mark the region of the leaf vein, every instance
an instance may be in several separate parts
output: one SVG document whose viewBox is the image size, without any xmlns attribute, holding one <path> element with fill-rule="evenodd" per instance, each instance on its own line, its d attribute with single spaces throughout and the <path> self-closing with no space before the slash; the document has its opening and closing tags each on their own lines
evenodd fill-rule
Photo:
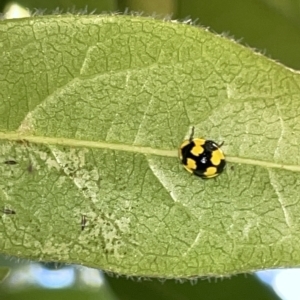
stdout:
<svg viewBox="0 0 300 300">
<path fill-rule="evenodd" d="M 178 150 L 166 149 L 157 149 L 149 147 L 144 147 L 132 145 L 124 144 L 117 144 L 98 141 L 79 140 L 68 138 L 45 137 L 39 136 L 29 135 L 12 132 L 0 132 L 0 140 L 14 141 L 25 140 L 32 143 L 51 145 L 61 145 L 73 147 L 91 148 L 98 149 L 108 149 L 118 151 L 123 151 L 142 154 L 146 155 L 150 155 L 170 157 L 178 158 Z M 232 163 L 252 165 L 267 168 L 278 169 L 296 172 L 300 172 L 300 165 L 291 165 L 279 163 L 275 163 L 270 161 L 264 161 L 250 158 L 246 158 L 231 156 L 227 155 L 226 158 L 227 162 Z"/>
</svg>

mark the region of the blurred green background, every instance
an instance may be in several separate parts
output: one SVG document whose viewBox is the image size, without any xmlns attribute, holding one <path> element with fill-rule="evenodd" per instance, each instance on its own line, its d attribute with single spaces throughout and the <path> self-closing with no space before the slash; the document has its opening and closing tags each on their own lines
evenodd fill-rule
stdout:
<svg viewBox="0 0 300 300">
<path fill-rule="evenodd" d="M 133 11 L 142 12 L 146 15 L 154 15 L 161 18 L 170 18 L 184 21 L 191 20 L 202 26 L 209 27 L 211 31 L 233 37 L 241 43 L 257 50 L 287 66 L 296 69 L 300 70 L 300 0 L 139 0 L 22 0 L 14 2 L 29 9 L 32 14 L 47 14 L 63 12 L 84 12 L 89 13 L 95 11 L 96 14 L 104 12 L 128 12 Z M 168 280 L 163 283 L 155 279 L 145 281 L 120 278 L 102 275 L 99 271 L 86 269 L 78 266 L 53 268 L 25 261 L 19 261 L 15 258 L 0 257 L 0 279 L 8 269 L 2 266 L 9 266 L 10 272 L 0 283 L 0 300 L 55 299 L 128 299 L 132 300 L 139 299 L 166 299 L 183 300 L 187 299 L 224 300 L 230 299 L 257 300 L 279 299 L 271 289 L 262 283 L 253 275 L 241 275 L 226 279 L 199 280 L 195 282 L 180 283 L 173 280 Z M 66 288 L 58 288 L 54 289 L 42 288 L 33 278 L 38 269 L 40 272 L 43 268 L 58 279 L 59 270 L 72 270 L 75 281 Z M 11 2 L 0 0 L 0 11 L 6 15 L 12 7 Z M 85 272 L 88 279 L 83 280 Z"/>
</svg>

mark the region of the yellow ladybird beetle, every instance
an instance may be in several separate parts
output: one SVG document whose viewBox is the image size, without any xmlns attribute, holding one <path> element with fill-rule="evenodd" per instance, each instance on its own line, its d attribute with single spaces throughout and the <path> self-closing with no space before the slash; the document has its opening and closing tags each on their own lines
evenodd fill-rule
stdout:
<svg viewBox="0 0 300 300">
<path fill-rule="evenodd" d="M 213 141 L 199 138 L 194 138 L 194 127 L 192 127 L 192 131 L 189 139 L 184 141 L 181 145 L 179 150 L 179 154 L 180 160 L 184 166 L 185 169 L 189 172 L 204 179 L 211 178 L 218 176 L 224 169 L 226 165 L 225 157 L 222 150 L 220 149 L 223 144 L 224 143 L 218 144 Z"/>
</svg>

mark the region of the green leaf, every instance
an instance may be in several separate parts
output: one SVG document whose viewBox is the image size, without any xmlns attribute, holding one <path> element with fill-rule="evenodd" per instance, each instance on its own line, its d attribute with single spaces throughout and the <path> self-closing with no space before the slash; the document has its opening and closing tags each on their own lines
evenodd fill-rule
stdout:
<svg viewBox="0 0 300 300">
<path fill-rule="evenodd" d="M 93 0 L 52 0 L 51 2 L 46 0 L 19 0 L 18 3 L 23 6 L 34 12 L 42 12 L 46 9 L 46 13 L 50 13 L 53 11 L 59 12 L 60 11 L 74 11 L 74 13 L 80 12 L 83 9 L 89 12 L 96 10 L 97 13 L 100 13 L 104 11 L 115 11 L 117 7 L 116 0 L 103 0 L 99 1 Z"/>
<path fill-rule="evenodd" d="M 267 0 L 263 0 L 267 5 L 274 9 L 279 13 L 285 16 L 287 20 L 294 22 L 295 25 L 299 27 L 300 25 L 299 19 L 300 15 L 299 6 L 299 1 L 297 0 L 285 0 L 277 1 Z"/>
<path fill-rule="evenodd" d="M 67 15 L 5 21 L 0 23 L 0 90 L 1 96 L 0 117 L 0 172 L 0 207 L 5 208 L 0 219 L 0 249 L 2 253 L 31 259 L 82 264 L 128 275 L 167 277 L 221 276 L 264 268 L 294 266 L 300 263 L 299 240 L 300 226 L 298 192 L 300 183 L 299 148 L 299 74 L 225 38 L 212 34 L 206 30 L 188 25 L 130 16 L 73 16 Z M 228 159 L 228 169 L 217 178 L 205 181 L 187 173 L 177 159 L 177 148 L 189 133 L 192 125 L 197 136 L 225 142 L 223 149 Z M 8 210 L 13 210 L 16 214 L 7 214 Z"/>
<path fill-rule="evenodd" d="M 10 268 L 9 267 L 1 266 L 0 267 L 0 283 L 7 277 L 10 271 Z"/>
<path fill-rule="evenodd" d="M 159 300 L 173 299 L 176 300 L 182 299 L 197 300 L 201 299 L 212 300 L 218 299 L 221 300 L 236 300 L 241 299 L 241 294 L 243 300 L 281 300 L 270 287 L 260 282 L 256 276 L 247 274 L 247 276 L 242 274 L 229 278 L 223 278 L 220 280 L 194 280 L 192 285 L 189 281 L 179 283 L 174 280 L 168 280 L 164 282 L 160 282 L 157 280 L 142 280 L 140 281 L 127 279 L 123 277 L 116 278 L 107 276 L 107 279 L 113 291 L 123 300 L 141 300 L 139 299 L 150 300 L 154 299 Z"/>
<path fill-rule="evenodd" d="M 287 0 L 274 1 L 272 0 L 249 0 L 243 1 L 221 0 L 206 0 L 202 1 L 186 0 L 178 0 L 178 7 L 176 17 L 180 19 L 190 16 L 194 20 L 198 20 L 199 23 L 210 28 L 214 31 L 219 33 L 226 32 L 238 39 L 241 39 L 243 44 L 265 51 L 268 55 L 291 67 L 300 69 L 300 38 L 299 40 L 300 30 L 293 23 L 291 15 L 287 19 L 287 11 L 292 8 L 285 10 L 285 16 L 275 11 L 274 6 L 279 7 L 274 3 L 280 3 L 282 8 Z M 295 12 L 293 19 L 297 18 L 298 24 L 300 19 Z M 299 13 L 299 3 L 294 11 Z M 273 7 L 269 4 L 263 2 L 273 2 Z"/>
<path fill-rule="evenodd" d="M 126 10 L 133 11 L 142 12 L 149 15 L 155 14 L 161 17 L 165 17 L 167 14 L 172 15 L 174 12 L 176 5 L 177 0 L 166 0 L 162 1 L 158 0 L 145 1 L 135 0 L 118 0 L 118 4 L 119 8 L 120 11 L 124 11 Z"/>
</svg>

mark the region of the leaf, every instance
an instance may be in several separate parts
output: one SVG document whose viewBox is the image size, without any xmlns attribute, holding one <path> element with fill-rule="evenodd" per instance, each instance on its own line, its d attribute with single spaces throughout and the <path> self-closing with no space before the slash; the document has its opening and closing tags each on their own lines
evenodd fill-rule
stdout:
<svg viewBox="0 0 300 300">
<path fill-rule="evenodd" d="M 220 276 L 266 268 L 294 266 L 300 263 L 299 242 L 300 221 L 298 193 L 300 184 L 299 147 L 299 74 L 225 38 L 213 34 L 204 29 L 188 25 L 130 16 L 74 16 L 68 15 L 4 21 L 0 25 L 1 58 L 0 63 L 0 91 L 1 95 L 0 118 L 1 179 L 0 208 L 3 206 L 0 230 L 0 251 L 5 254 L 39 260 L 82 264 L 127 275 L 166 277 Z M 205 181 L 188 174 L 179 163 L 176 149 L 189 134 L 193 125 L 197 136 L 225 142 L 223 149 L 227 157 L 228 169 L 215 179 Z"/>
<path fill-rule="evenodd" d="M 17 2 L 23 6 L 35 12 L 41 13 L 44 11 L 47 13 L 52 13 L 53 11 L 57 13 L 64 11 L 69 11 L 67 12 L 73 11 L 73 13 L 79 13 L 83 10 L 89 12 L 96 10 L 97 13 L 100 13 L 104 11 L 112 11 L 116 10 L 116 0 L 103 0 L 99 1 L 89 0 L 54 0 L 50 2 L 45 0 L 21 0 Z"/>
<path fill-rule="evenodd" d="M 295 23 L 295 25 L 299 27 L 300 24 L 299 19 L 300 14 L 299 13 L 299 1 L 297 0 L 287 0 L 279 1 L 263 0 L 267 5 L 274 9 L 279 13 L 285 16 L 287 20 L 291 21 Z"/>
<path fill-rule="evenodd" d="M 1 284 L 3 280 L 8 276 L 10 272 L 10 268 L 9 267 L 1 266 L 0 267 L 0 282 Z"/>
<path fill-rule="evenodd" d="M 150 300 L 154 299 L 161 300 L 172 299 L 176 300 L 181 299 L 197 300 L 200 299 L 213 300 L 217 299 L 224 300 L 241 299 L 241 294 L 244 300 L 281 300 L 270 287 L 260 282 L 255 275 L 246 274 L 248 275 L 241 274 L 230 278 L 223 278 L 220 280 L 195 280 L 191 282 L 177 282 L 173 280 L 168 280 L 164 282 L 160 282 L 157 280 L 132 280 L 120 277 L 118 278 L 107 276 L 107 279 L 112 289 L 119 297 L 119 299 L 123 299 L 140 300 L 138 299 Z"/>
<path fill-rule="evenodd" d="M 153 14 L 157 15 L 161 18 L 174 13 L 176 7 L 177 1 L 173 0 L 166 0 L 162 2 L 163 1 L 155 0 L 150 1 L 130 0 L 120 0 L 122 1 L 118 1 L 118 5 L 119 11 L 131 11 L 142 12 L 145 14 L 149 15 L 153 15 Z"/>
<path fill-rule="evenodd" d="M 239 1 L 223 0 L 198 1 L 190 0 L 178 0 L 178 7 L 176 17 L 181 19 L 187 16 L 194 20 L 198 20 L 203 25 L 208 26 L 214 31 L 219 33 L 226 32 L 238 39 L 242 39 L 242 43 L 266 52 L 268 56 L 272 57 L 291 67 L 300 69 L 300 53 L 298 50 L 300 47 L 299 30 L 291 20 L 296 18 L 299 24 L 299 18 L 296 13 L 292 16 L 287 17 L 288 11 L 292 8 L 285 4 L 288 0 L 273 1 L 269 0 Z M 285 7 L 286 9 L 280 13 L 273 8 Z M 299 5 L 297 2 L 297 9 L 293 8 L 295 12 L 299 12 Z M 273 2 L 272 7 L 266 2 Z M 290 0 L 291 2 L 296 0 Z"/>
</svg>

